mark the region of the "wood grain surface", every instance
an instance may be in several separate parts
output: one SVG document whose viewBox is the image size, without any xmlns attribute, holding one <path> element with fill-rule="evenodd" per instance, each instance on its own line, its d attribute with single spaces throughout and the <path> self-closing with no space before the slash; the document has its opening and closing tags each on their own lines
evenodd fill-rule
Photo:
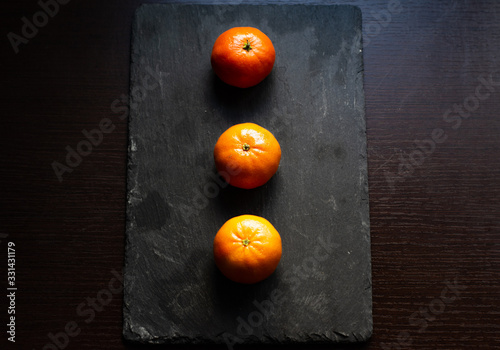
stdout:
<svg viewBox="0 0 500 350">
<path fill-rule="evenodd" d="M 498 113 L 500 90 L 500 4 L 495 1 L 339 1 L 335 3 L 359 5 L 363 13 L 364 69 L 368 148 L 372 250 L 374 335 L 369 343 L 357 349 L 500 349 L 500 123 Z M 130 32 L 133 13 L 141 1 L 117 1 L 75 0 L 54 6 L 55 1 L 3 1 L 0 6 L 1 47 L 0 54 L 1 79 L 0 92 L 2 127 L 0 131 L 1 166 L 0 274 L 5 296 L 0 299 L 1 349 L 136 349 L 122 341 L 122 297 L 120 277 L 124 253 L 127 136 L 125 100 L 129 89 Z M 16 243 L 16 343 L 8 342 L 7 242 Z M 66 155 L 79 147 L 85 155 L 80 159 Z M 61 182 L 55 174 L 54 161 L 69 168 L 59 168 Z M 84 142 L 87 134 L 93 135 L 95 145 Z M 28 28 L 34 20 L 40 27 Z M 52 5 L 43 10 L 40 3 Z M 101 138 L 95 129 L 104 130 Z"/>
</svg>

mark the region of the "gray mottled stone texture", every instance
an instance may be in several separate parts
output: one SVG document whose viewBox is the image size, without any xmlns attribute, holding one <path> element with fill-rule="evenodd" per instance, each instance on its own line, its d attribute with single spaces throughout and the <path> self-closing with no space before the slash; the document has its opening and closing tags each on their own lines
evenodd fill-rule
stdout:
<svg viewBox="0 0 500 350">
<path fill-rule="evenodd" d="M 160 4 L 142 6 L 137 11 L 133 28 L 129 132 L 129 147 L 124 310 L 124 337 L 128 340 L 146 343 L 350 343 L 369 339 L 372 330 L 370 242 L 361 32 L 361 11 L 353 6 L 258 5 L 191 5 Z M 282 235 L 283 257 L 275 273 L 265 281 L 250 286 L 233 283 L 222 276 L 215 266 L 212 253 L 212 242 L 217 231 L 226 220 L 241 213 L 266 217 Z M 282 158 L 278 173 L 265 185 L 252 191 L 228 187 L 217 177 L 213 159 L 213 148 L 219 135 L 229 127 L 240 122 L 254 122 L 270 130 L 282 145 Z M 247 90 L 228 87 L 214 76 L 209 62 L 212 45 L 219 34 L 233 26 L 254 26 L 266 33 L 274 43 L 277 55 L 273 73 L 258 85 Z"/>
</svg>

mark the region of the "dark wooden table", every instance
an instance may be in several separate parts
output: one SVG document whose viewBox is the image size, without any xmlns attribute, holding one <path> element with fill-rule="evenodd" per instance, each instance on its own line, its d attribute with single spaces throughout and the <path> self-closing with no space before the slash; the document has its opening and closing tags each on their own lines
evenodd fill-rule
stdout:
<svg viewBox="0 0 500 350">
<path fill-rule="evenodd" d="M 374 333 L 371 341 L 358 349 L 500 349 L 500 118 L 500 3 L 493 1 L 337 1 L 361 6 L 364 18 L 364 56 L 372 244 Z M 142 1 L 56 1 L 45 0 L 45 9 L 36 1 L 3 1 L 0 6 L 1 48 L 1 77 L 0 94 L 2 123 L 0 142 L 1 175 L 0 270 L 2 293 L 0 304 L 2 349 L 134 349 L 122 341 L 122 287 L 120 279 L 124 253 L 127 136 L 126 109 L 129 81 L 130 30 L 133 12 Z M 15 244 L 15 344 L 8 341 L 9 305 L 7 278 L 9 241 Z M 86 132 L 93 134 L 94 144 L 83 142 Z M 79 147 L 85 156 L 78 158 L 70 153 Z"/>
</svg>

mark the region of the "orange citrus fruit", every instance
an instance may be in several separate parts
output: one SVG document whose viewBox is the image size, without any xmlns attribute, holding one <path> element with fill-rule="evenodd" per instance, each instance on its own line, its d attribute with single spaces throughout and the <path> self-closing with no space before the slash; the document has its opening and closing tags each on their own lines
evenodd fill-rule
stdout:
<svg viewBox="0 0 500 350">
<path fill-rule="evenodd" d="M 211 64 L 214 71 L 221 80 L 230 85 L 242 88 L 251 87 L 261 82 L 272 70 L 275 60 L 275 50 L 271 41 L 264 33 L 257 29 L 252 27 L 235 27 L 221 34 L 216 40 L 213 47 L 211 57 Z"/>
<path fill-rule="evenodd" d="M 236 187 L 247 189 L 251 189 L 265 184 L 277 171 L 281 158 L 281 149 L 279 144 L 273 134 L 264 128 L 254 123 L 243 123 L 232 126 L 221 135 L 216 143 L 214 150 L 214 158 L 216 167 L 220 175 L 230 184 Z"/>
<path fill-rule="evenodd" d="M 213 247 L 215 262 L 220 271 L 228 278 L 236 282 L 250 284 L 261 281 L 268 277 L 274 272 L 280 261 L 282 253 L 282 248 L 281 237 L 277 231 L 269 221 L 261 217 L 253 215 L 241 215 L 230 219 L 220 228 L 215 237 Z"/>
</svg>

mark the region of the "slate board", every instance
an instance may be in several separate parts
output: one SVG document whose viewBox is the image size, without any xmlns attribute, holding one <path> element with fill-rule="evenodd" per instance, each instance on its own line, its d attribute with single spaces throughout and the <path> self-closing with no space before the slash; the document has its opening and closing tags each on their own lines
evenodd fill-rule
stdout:
<svg viewBox="0 0 500 350">
<path fill-rule="evenodd" d="M 218 343 L 232 345 L 243 343 L 348 343 L 368 340 L 372 332 L 370 244 L 361 32 L 361 11 L 354 6 L 316 5 L 201 5 L 155 4 L 141 6 L 136 13 L 133 29 L 129 131 L 128 194 L 124 282 L 124 336 L 127 340 L 144 343 Z M 275 273 L 269 278 L 255 285 L 240 285 L 224 278 L 214 265 L 212 246 L 214 235 L 226 220 L 241 213 L 266 217 L 282 235 L 283 257 Z M 213 148 L 219 135 L 229 127 L 240 122 L 254 122 L 272 131 L 282 146 L 282 158 L 278 173 L 265 185 L 252 191 L 226 186 L 216 174 L 213 158 Z M 273 73 L 258 85 L 248 89 L 231 88 L 218 80 L 211 70 L 210 55 L 213 43 L 219 34 L 233 26 L 254 26 L 266 33 L 274 43 L 277 55 Z"/>
</svg>

